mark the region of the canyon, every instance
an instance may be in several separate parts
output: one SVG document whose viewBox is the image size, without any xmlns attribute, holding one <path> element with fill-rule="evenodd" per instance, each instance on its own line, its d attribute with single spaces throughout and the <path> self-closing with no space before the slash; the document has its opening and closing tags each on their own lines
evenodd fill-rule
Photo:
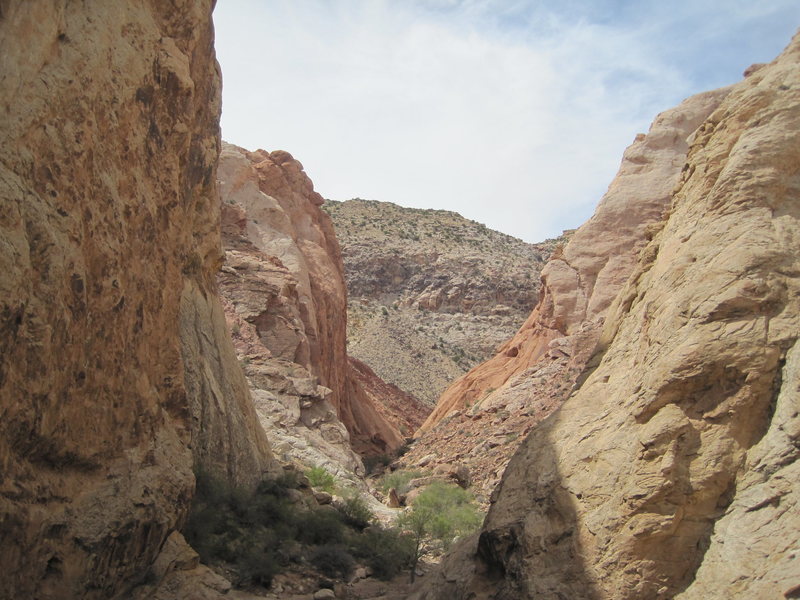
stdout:
<svg viewBox="0 0 800 600">
<path fill-rule="evenodd" d="M 213 47 L 212 1 L 72 4 L 63 0 L 52 4 L 0 2 L 0 346 L 0 598 L 255 598 L 270 592 L 233 589 L 223 574 L 204 565 L 183 537 L 201 474 L 249 492 L 263 481 L 317 466 L 366 495 L 364 459 L 409 450 L 389 467 L 456 475 L 489 510 L 479 532 L 463 539 L 411 591 L 382 587 L 360 597 L 435 599 L 606 598 L 737 598 L 800 597 L 798 488 L 800 444 L 800 267 L 800 34 L 773 63 L 752 66 L 738 84 L 692 97 L 657 117 L 648 133 L 636 137 L 592 219 L 574 232 L 539 245 L 525 244 L 449 213 L 406 209 L 372 201 L 324 202 L 298 161 L 285 151 L 246 150 L 220 141 L 220 74 Z M 402 358 L 393 374 L 391 358 L 376 351 L 384 335 Z M 302 503 L 331 502 L 303 484 Z M 427 363 L 414 383 L 414 361 Z M 411 328 L 412 342 L 397 333 Z"/>
</svg>

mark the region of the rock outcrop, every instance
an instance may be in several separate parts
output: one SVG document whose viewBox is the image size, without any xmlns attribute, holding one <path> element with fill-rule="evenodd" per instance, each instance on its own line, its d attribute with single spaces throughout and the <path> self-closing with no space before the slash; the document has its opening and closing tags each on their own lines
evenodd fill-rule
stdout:
<svg viewBox="0 0 800 600">
<path fill-rule="evenodd" d="M 392 451 L 405 441 L 384 403 L 405 409 L 401 391 L 378 385 L 369 394 L 362 384 L 372 380 L 362 371 L 351 368 L 346 351 L 346 293 L 340 252 L 329 216 L 319 208 L 323 200 L 315 191 L 301 164 L 285 152 L 252 152 L 224 143 L 219 171 L 222 196 L 223 232 L 227 263 L 220 275 L 221 288 L 237 351 L 250 381 L 259 414 L 280 457 L 323 467 L 342 477 L 363 471 L 353 448 L 362 455 Z"/>
<path fill-rule="evenodd" d="M 534 426 L 560 406 L 572 391 L 595 350 L 609 306 L 634 269 L 637 256 L 669 208 L 672 190 L 679 179 L 689 146 L 686 140 L 719 104 L 729 90 L 724 89 L 693 96 L 675 108 L 658 115 L 647 135 L 640 134 L 626 151 L 618 173 L 591 219 L 576 231 L 564 248 L 557 248 L 541 272 L 542 286 L 540 301 L 519 331 L 499 349 L 498 354 L 454 382 L 444 393 L 418 434 L 419 440 L 403 461 L 412 465 L 435 451 L 438 462 L 453 464 L 465 462 L 471 469 L 479 498 L 486 501 L 500 479 L 508 461 Z"/>
<path fill-rule="evenodd" d="M 356 199 L 343 202 L 327 202 L 323 207 L 332 217 L 342 249 L 349 297 L 348 310 L 348 352 L 371 367 L 382 378 L 432 406 L 445 388 L 472 367 L 494 355 L 498 347 L 510 338 L 524 321 L 536 303 L 540 270 L 549 255 L 563 240 L 532 244 L 495 231 L 450 211 L 405 208 L 391 203 Z"/>
<path fill-rule="evenodd" d="M 184 518 L 194 491 L 193 465 L 213 471 L 240 485 L 254 482 L 271 466 L 269 449 L 226 334 L 222 310 L 215 296 L 214 275 L 221 263 L 215 170 L 218 151 L 219 75 L 213 49 L 212 2 L 71 3 L 11 2 L 0 5 L 0 322 L 0 592 L 3 598 L 107 598 L 122 594 L 145 574 L 166 540 Z"/>
<path fill-rule="evenodd" d="M 704 598 L 720 594 L 740 598 L 797 598 L 800 582 L 796 555 L 800 540 L 798 494 L 800 443 L 798 345 L 800 326 L 800 202 L 800 35 L 780 57 L 737 84 L 691 136 L 689 151 L 664 218 L 649 230 L 650 240 L 635 258 L 631 275 L 602 303 L 609 305 L 597 352 L 570 399 L 532 431 L 507 468 L 478 540 L 460 549 L 462 560 L 476 550 L 475 562 L 458 564 L 455 555 L 427 598 L 475 598 Z"/>
</svg>

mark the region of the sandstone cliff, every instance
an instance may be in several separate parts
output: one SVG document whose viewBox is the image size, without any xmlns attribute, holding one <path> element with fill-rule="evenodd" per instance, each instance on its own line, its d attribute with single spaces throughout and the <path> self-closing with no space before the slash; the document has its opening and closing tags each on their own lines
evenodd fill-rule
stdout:
<svg viewBox="0 0 800 600">
<path fill-rule="evenodd" d="M 687 139 L 728 93 L 728 88 L 698 95 L 656 117 L 647 135 L 640 134 L 626 151 L 618 173 L 591 219 L 577 230 L 563 249 L 557 249 L 541 272 L 542 286 L 540 301 L 519 331 L 501 347 L 499 353 L 452 384 L 444 393 L 418 435 L 420 439 L 403 461 L 412 465 L 434 454 L 437 462 L 469 466 L 478 495 L 485 500 L 499 481 L 507 463 L 526 435 L 567 398 L 594 352 L 609 305 L 633 270 L 638 255 L 669 206 L 672 191 L 679 178 L 688 150 Z"/>
<path fill-rule="evenodd" d="M 106 598 L 121 594 L 146 572 L 168 536 L 184 518 L 194 490 L 193 465 L 216 471 L 238 485 L 255 482 L 270 465 L 270 452 L 226 333 L 222 310 L 214 294 L 214 274 L 221 263 L 215 173 L 218 150 L 219 75 L 213 49 L 210 1 L 121 3 L 11 2 L 0 4 L 0 298 L 0 588 L 0 597 Z"/>
<path fill-rule="evenodd" d="M 377 384 L 369 394 L 363 384 L 371 382 L 370 376 L 349 366 L 346 350 L 346 294 L 341 256 L 329 216 L 319 208 L 323 201 L 298 162 L 285 152 L 250 152 L 225 143 L 221 156 L 219 174 L 222 197 L 223 227 L 227 264 L 220 276 L 222 292 L 237 349 L 253 389 L 258 411 L 280 455 L 323 467 L 345 476 L 363 470 L 351 447 L 364 455 L 392 451 L 405 441 L 392 417 L 387 419 L 384 404 L 404 405 L 401 391 Z"/>
<path fill-rule="evenodd" d="M 446 386 L 478 363 L 491 357 L 500 345 L 510 338 L 525 320 L 537 300 L 539 271 L 558 241 L 530 244 L 492 230 L 449 211 L 405 208 L 391 203 L 356 199 L 343 202 L 327 202 L 323 207 L 332 217 L 342 249 L 349 297 L 348 310 L 348 352 L 374 369 L 378 375 L 432 406 Z"/>
<path fill-rule="evenodd" d="M 631 274 L 610 303 L 597 354 L 581 385 L 560 409 L 536 427 L 509 464 L 478 541 L 476 563 L 449 562 L 430 597 L 511 598 L 565 597 L 584 598 L 704 598 L 720 595 L 742 598 L 793 598 L 800 593 L 796 554 L 800 541 L 798 516 L 800 413 L 797 339 L 800 328 L 800 280 L 797 252 L 800 239 L 800 35 L 776 61 L 755 71 L 733 88 L 690 138 L 689 152 L 666 213 L 635 260 Z M 472 552 L 465 545 L 461 559 Z"/>
</svg>

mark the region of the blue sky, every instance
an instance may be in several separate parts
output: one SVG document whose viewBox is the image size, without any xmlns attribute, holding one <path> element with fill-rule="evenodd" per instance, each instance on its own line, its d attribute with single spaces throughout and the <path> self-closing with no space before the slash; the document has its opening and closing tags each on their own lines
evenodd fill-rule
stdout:
<svg viewBox="0 0 800 600">
<path fill-rule="evenodd" d="M 323 197 L 341 200 L 356 197 L 389 201 L 406 206 L 454 210 L 498 230 L 534 242 L 578 226 L 589 217 L 616 172 L 624 149 L 658 114 L 692 94 L 739 81 L 743 70 L 754 62 L 769 62 L 784 48 L 800 24 L 800 0 L 629 0 L 219 0 L 214 14 L 217 52 L 223 75 L 223 139 L 250 149 L 287 150 L 300 160 Z"/>
</svg>

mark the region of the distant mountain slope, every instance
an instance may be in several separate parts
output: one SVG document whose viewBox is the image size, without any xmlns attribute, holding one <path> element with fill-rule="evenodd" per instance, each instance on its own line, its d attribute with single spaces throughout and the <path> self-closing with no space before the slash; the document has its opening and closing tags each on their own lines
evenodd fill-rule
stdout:
<svg viewBox="0 0 800 600">
<path fill-rule="evenodd" d="M 531 244 L 493 230 L 450 211 L 406 208 L 386 202 L 356 199 L 343 202 L 327 201 L 323 207 L 332 217 L 344 260 L 349 299 L 348 352 L 370 366 L 380 377 L 432 405 L 449 383 L 495 352 L 496 348 L 515 333 L 537 301 L 540 269 L 560 240 Z"/>
</svg>

